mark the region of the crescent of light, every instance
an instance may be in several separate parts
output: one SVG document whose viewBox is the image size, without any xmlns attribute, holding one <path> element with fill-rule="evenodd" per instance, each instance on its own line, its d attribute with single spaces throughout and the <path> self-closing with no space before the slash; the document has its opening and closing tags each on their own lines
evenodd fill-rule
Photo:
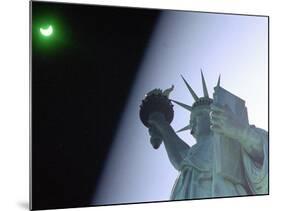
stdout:
<svg viewBox="0 0 281 211">
<path fill-rule="evenodd" d="M 45 36 L 50 36 L 53 32 L 53 27 L 50 25 L 47 29 L 41 28 L 40 29 L 41 34 Z"/>
</svg>

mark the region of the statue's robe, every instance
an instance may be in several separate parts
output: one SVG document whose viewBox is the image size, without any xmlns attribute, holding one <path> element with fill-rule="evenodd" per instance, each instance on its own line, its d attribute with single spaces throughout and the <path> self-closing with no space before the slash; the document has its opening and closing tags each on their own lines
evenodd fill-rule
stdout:
<svg viewBox="0 0 281 211">
<path fill-rule="evenodd" d="M 261 138 L 263 143 L 263 156 L 263 160 L 258 160 L 258 158 L 252 158 L 241 146 L 241 152 L 240 167 L 243 173 L 241 178 L 236 181 L 230 180 L 227 178 L 218 174 L 214 170 L 214 165 L 216 156 L 214 156 L 214 142 L 211 140 L 204 140 L 193 145 L 188 151 L 186 156 L 179 166 L 180 173 L 174 185 L 171 196 L 171 200 L 220 197 L 233 196 L 249 195 L 264 194 L 268 194 L 268 133 L 263 130 L 251 126 L 252 132 L 257 138 Z M 228 167 L 232 169 L 232 166 Z"/>
</svg>

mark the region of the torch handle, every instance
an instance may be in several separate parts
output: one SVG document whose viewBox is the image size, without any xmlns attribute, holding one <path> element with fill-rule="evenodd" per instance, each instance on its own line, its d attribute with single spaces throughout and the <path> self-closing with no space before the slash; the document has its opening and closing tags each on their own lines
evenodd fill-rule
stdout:
<svg viewBox="0 0 281 211">
<path fill-rule="evenodd" d="M 151 136 L 150 141 L 154 149 L 158 149 L 163 141 L 160 137 L 155 137 Z"/>
</svg>

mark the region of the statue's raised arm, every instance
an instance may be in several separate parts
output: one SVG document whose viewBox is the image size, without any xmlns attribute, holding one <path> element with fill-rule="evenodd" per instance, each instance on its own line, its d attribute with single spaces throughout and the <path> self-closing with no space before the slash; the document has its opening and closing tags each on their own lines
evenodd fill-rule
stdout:
<svg viewBox="0 0 281 211">
<path fill-rule="evenodd" d="M 186 155 L 188 150 L 190 147 L 182 140 L 179 137 L 171 126 L 170 124 L 173 119 L 173 106 L 169 98 L 169 94 L 173 91 L 174 85 L 172 87 L 163 91 L 160 89 L 155 89 L 146 94 L 146 96 L 142 103 L 140 113 L 140 117 L 143 123 L 148 129 L 150 136 L 151 136 L 150 141 L 153 147 L 157 149 L 163 141 L 170 161 L 174 167 L 178 170 L 180 170 L 182 162 Z"/>
</svg>

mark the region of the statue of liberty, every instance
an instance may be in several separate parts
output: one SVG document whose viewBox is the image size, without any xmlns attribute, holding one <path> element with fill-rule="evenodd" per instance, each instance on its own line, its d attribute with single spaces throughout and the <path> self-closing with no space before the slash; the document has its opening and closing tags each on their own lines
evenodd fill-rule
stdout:
<svg viewBox="0 0 281 211">
<path fill-rule="evenodd" d="M 220 86 L 220 77 L 214 90 L 213 99 L 209 96 L 202 70 L 201 72 L 204 96 L 199 98 L 192 88 L 182 76 L 183 80 L 192 96 L 195 101 L 192 106 L 173 100 L 169 99 L 169 94 L 174 88 L 174 86 L 164 91 L 157 89 L 152 90 L 147 94 L 140 107 L 140 117 L 144 125 L 148 127 L 151 145 L 156 149 L 163 143 L 171 163 L 180 173 L 173 187 L 170 198 L 172 200 L 204 198 L 249 195 L 268 194 L 268 133 L 264 130 L 249 124 L 248 120 L 247 111 L 244 100 L 232 94 Z M 188 125 L 176 132 L 170 125 L 174 115 L 172 102 L 182 107 L 190 112 L 190 121 Z M 176 133 L 189 129 L 192 135 L 196 140 L 196 144 L 190 146 L 183 141 Z"/>
</svg>

